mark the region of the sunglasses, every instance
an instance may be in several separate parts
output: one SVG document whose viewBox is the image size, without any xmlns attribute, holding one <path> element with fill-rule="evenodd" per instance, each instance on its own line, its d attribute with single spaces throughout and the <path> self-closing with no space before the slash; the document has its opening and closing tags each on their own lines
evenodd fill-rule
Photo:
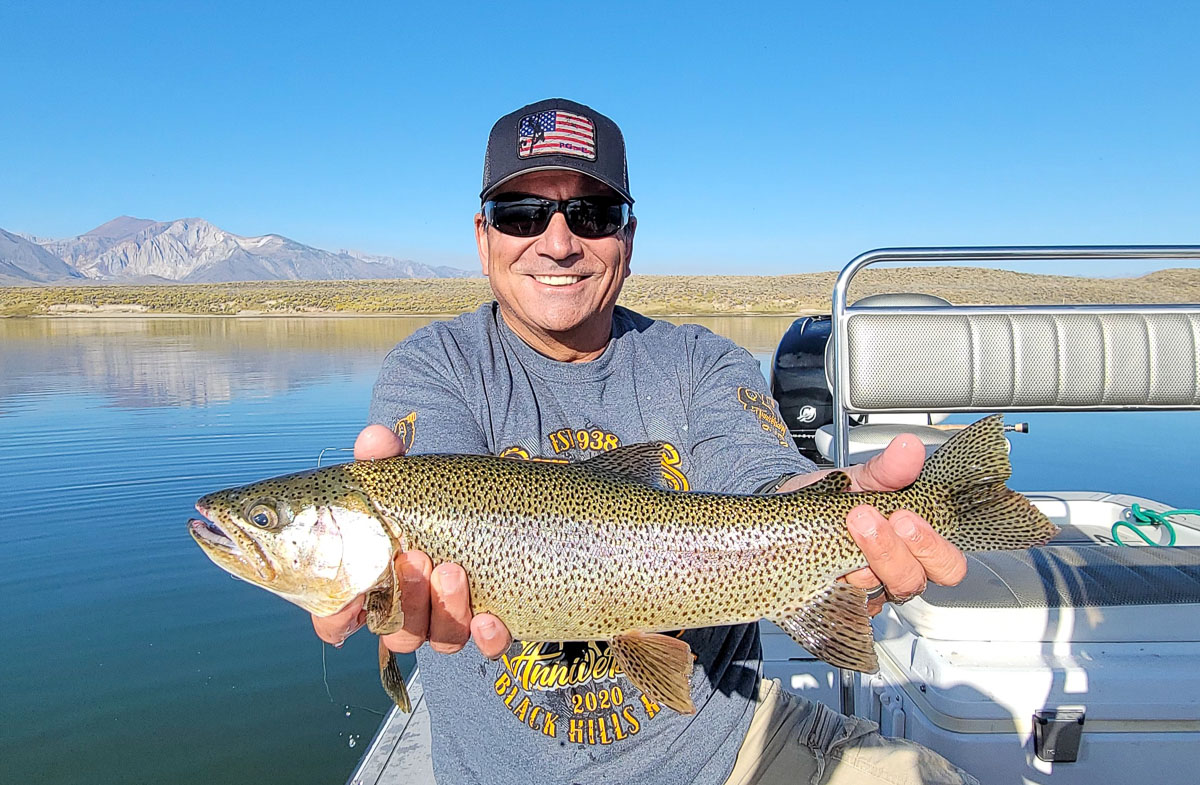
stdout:
<svg viewBox="0 0 1200 785">
<path fill-rule="evenodd" d="M 554 200 L 522 194 L 502 194 L 483 203 L 483 213 L 485 220 L 503 234 L 519 237 L 531 237 L 543 234 L 556 212 L 562 212 L 569 230 L 578 237 L 589 239 L 608 237 L 614 235 L 629 223 L 631 212 L 630 205 L 618 198 L 602 196 L 589 196 L 560 200 Z"/>
</svg>

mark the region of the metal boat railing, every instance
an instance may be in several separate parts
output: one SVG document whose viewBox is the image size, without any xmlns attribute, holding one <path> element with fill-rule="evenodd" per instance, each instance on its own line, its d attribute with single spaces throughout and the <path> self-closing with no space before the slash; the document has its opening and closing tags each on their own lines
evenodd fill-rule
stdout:
<svg viewBox="0 0 1200 785">
<path fill-rule="evenodd" d="M 1062 305 L 856 307 L 846 305 L 850 283 L 864 267 L 884 263 L 1031 262 L 1073 260 L 1200 260 L 1200 246 L 1028 246 L 1024 247 L 891 248 L 869 251 L 852 260 L 837 277 L 832 301 L 834 357 L 833 390 L 834 412 L 832 458 L 837 467 L 849 464 L 849 414 L 854 413 L 912 411 L 1027 411 L 1181 409 L 1200 409 L 1200 388 L 1194 373 L 1200 353 L 1200 305 Z M 1109 341 L 1119 343 L 1120 361 L 1134 363 L 1128 375 L 1145 372 L 1161 377 L 1165 352 L 1185 357 L 1191 381 L 1174 379 L 1168 389 L 1121 390 L 1118 369 L 1105 364 L 1113 358 Z M 975 359 L 975 366 L 959 373 L 963 389 L 955 389 L 940 378 L 920 378 L 920 387 L 904 383 L 898 368 L 902 361 L 927 371 L 966 361 L 980 336 L 991 336 L 987 349 L 1011 364 Z M 1047 383 L 1018 391 L 1015 378 L 1020 370 L 1048 357 L 1058 363 Z M 856 337 L 863 346 L 874 341 L 878 357 L 894 351 L 896 362 L 856 364 Z M 879 338 L 898 325 L 906 325 L 908 339 L 882 350 Z M 997 373 L 1010 373 L 1008 395 L 980 395 L 978 391 L 1002 387 L 1005 381 L 987 377 Z M 948 325 L 962 346 L 946 340 Z M 996 335 L 1001 324 L 1007 324 L 1010 336 Z M 856 388 L 870 388 L 870 396 L 856 395 Z M 1176 340 L 1187 336 L 1191 344 L 1185 347 Z M 1088 351 L 1074 351 L 1081 341 Z M 1096 373 L 1106 376 L 1096 387 Z"/>
</svg>

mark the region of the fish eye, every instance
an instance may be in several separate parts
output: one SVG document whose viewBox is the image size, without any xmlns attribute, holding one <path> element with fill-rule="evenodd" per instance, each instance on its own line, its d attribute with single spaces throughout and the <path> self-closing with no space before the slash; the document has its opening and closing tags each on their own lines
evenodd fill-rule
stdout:
<svg viewBox="0 0 1200 785">
<path fill-rule="evenodd" d="M 277 522 L 277 513 L 272 507 L 262 503 L 259 503 L 252 506 L 248 511 L 246 517 L 250 522 L 259 527 L 264 528 L 270 528 L 275 526 Z"/>
</svg>

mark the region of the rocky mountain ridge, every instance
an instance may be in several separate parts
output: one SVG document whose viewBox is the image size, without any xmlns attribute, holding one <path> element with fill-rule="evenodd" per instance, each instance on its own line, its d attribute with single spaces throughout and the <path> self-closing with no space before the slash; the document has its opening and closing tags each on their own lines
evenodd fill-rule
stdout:
<svg viewBox="0 0 1200 785">
<path fill-rule="evenodd" d="M 50 239 L 0 231 L 0 284 L 37 284 L 93 281 L 118 283 L 137 282 L 218 283 L 240 281 L 329 280 L 472 277 L 474 273 L 445 266 L 432 267 L 412 261 L 345 250 L 334 252 L 307 246 L 277 234 L 249 237 L 235 235 L 199 217 L 160 221 L 122 216 L 74 238 Z"/>
<path fill-rule="evenodd" d="M 0 229 L 0 285 L 20 285 L 41 284 L 53 282 L 80 282 L 86 278 L 62 259 L 26 237 Z"/>
</svg>

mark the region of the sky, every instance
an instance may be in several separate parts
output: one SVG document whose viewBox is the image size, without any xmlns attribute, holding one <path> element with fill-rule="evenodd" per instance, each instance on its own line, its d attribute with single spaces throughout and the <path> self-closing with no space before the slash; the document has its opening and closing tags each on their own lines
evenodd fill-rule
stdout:
<svg viewBox="0 0 1200 785">
<path fill-rule="evenodd" d="M 860 252 L 880 246 L 1200 243 L 1200 6 L 1182 2 L 996 2 L 578 3 L 73 3 L 0 1 L 0 228 L 48 237 L 73 237 L 121 214 L 161 220 L 196 216 L 240 235 L 281 234 L 306 244 L 477 269 L 472 233 L 487 133 L 497 118 L 541 98 L 563 96 L 589 105 L 615 119 L 626 137 L 637 230 L 633 271 L 668 274 L 777 274 L 838 269 Z M 1128 264 L 1086 262 L 1043 268 L 1053 272 L 1105 275 L 1139 272 Z"/>
</svg>

